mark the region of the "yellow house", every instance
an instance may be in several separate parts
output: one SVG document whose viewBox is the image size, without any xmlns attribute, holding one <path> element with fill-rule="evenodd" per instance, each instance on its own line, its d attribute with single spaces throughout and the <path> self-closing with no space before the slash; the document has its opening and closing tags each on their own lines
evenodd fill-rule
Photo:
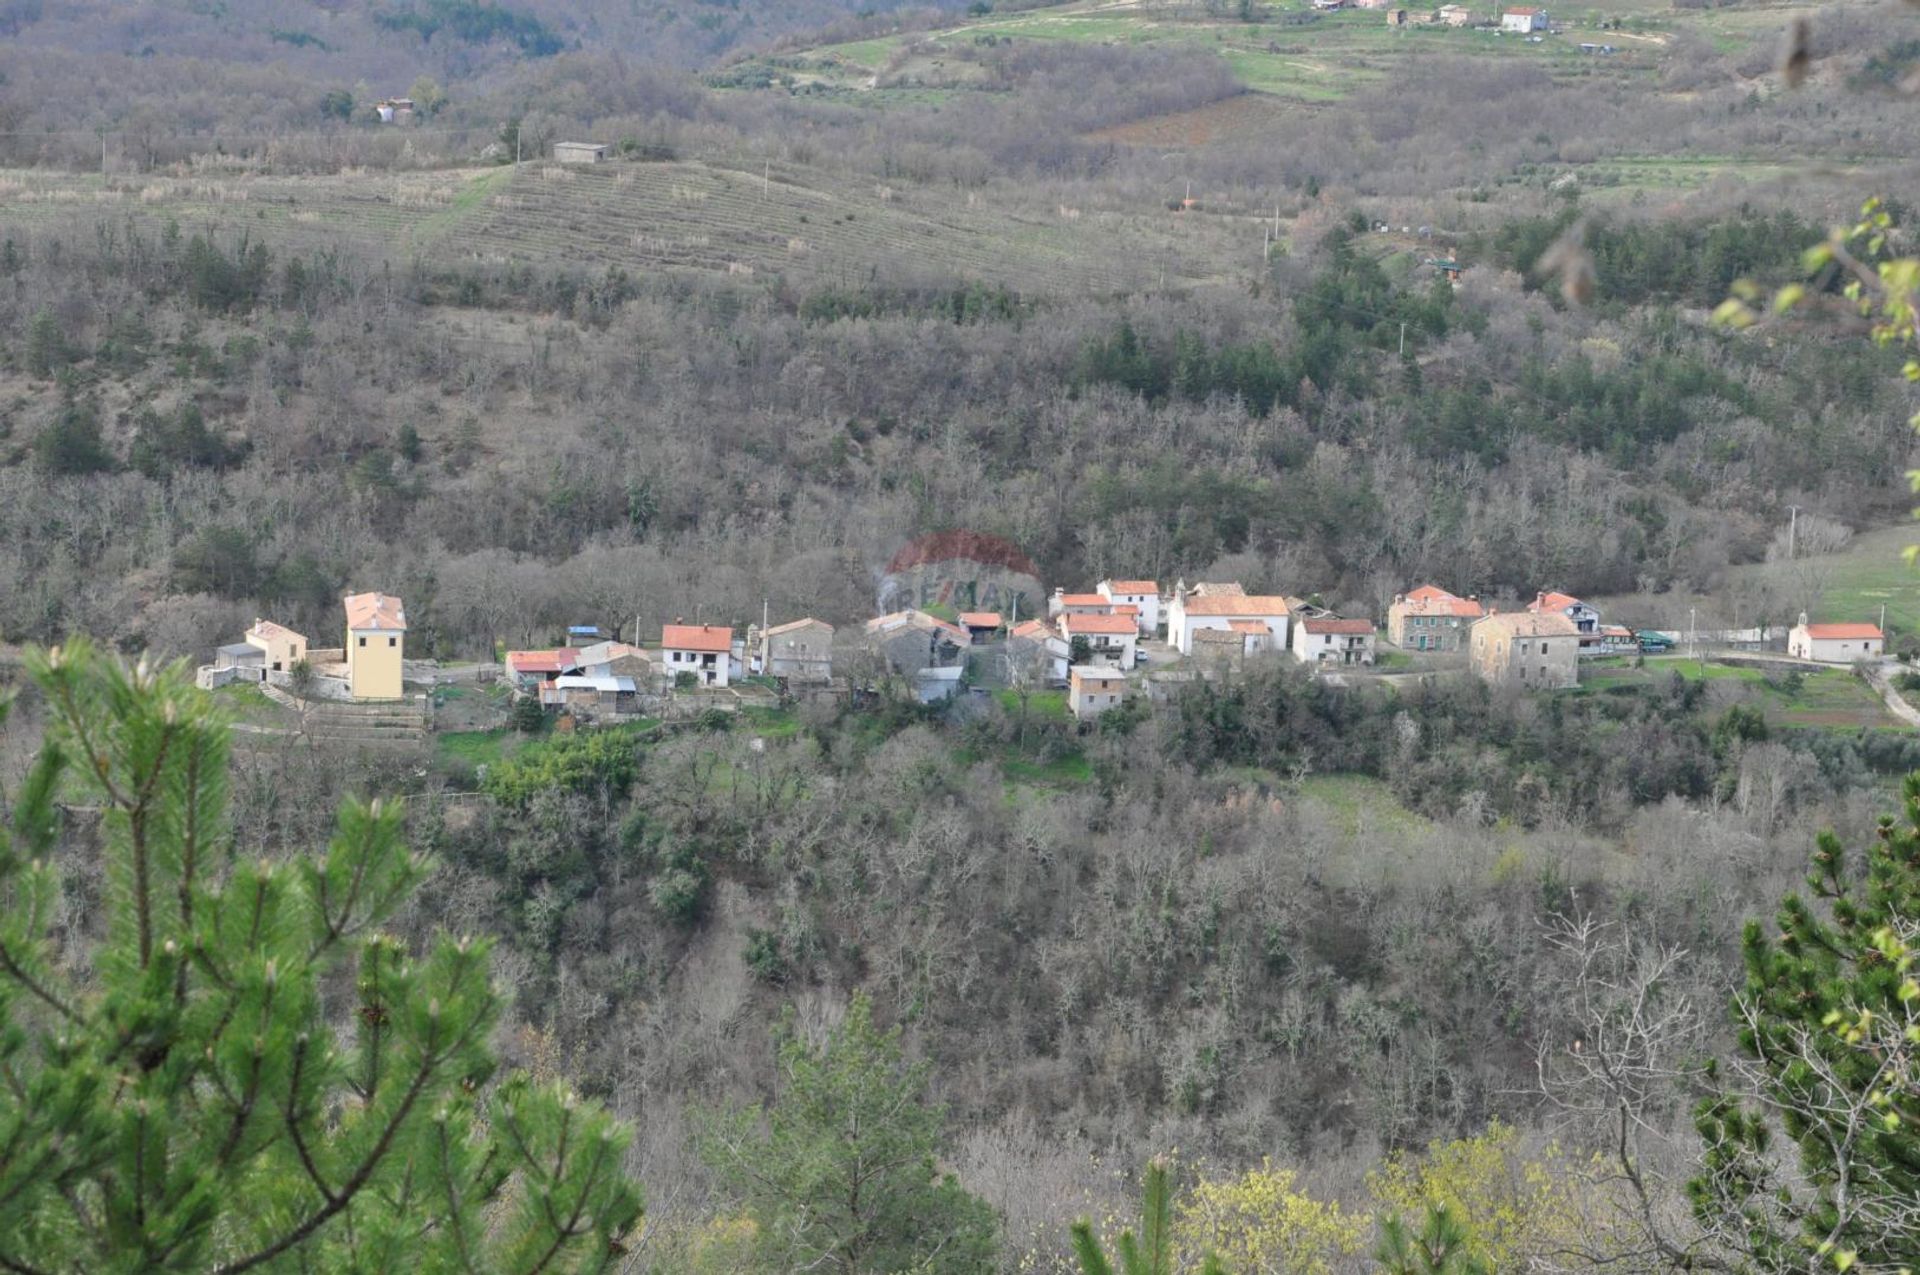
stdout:
<svg viewBox="0 0 1920 1275">
<path fill-rule="evenodd" d="M 346 617 L 345 651 L 351 697 L 357 700 L 385 700 L 403 697 L 404 636 L 407 628 L 402 600 L 377 592 L 346 596 L 343 601 Z"/>
<path fill-rule="evenodd" d="M 287 672 L 296 663 L 306 658 L 307 640 L 304 636 L 270 620 L 256 619 L 255 624 L 244 635 L 245 643 L 258 649 L 263 653 L 263 663 L 268 670 L 275 672 Z"/>
</svg>

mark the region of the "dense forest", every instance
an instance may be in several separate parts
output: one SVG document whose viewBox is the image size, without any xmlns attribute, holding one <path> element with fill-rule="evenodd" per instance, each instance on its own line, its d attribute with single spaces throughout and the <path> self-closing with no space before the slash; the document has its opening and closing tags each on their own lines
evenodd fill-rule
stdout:
<svg viewBox="0 0 1920 1275">
<path fill-rule="evenodd" d="M 980 38 L 951 51 L 969 88 L 905 86 L 887 103 L 778 81 L 808 46 L 887 37 L 903 64 L 970 6 L 725 3 L 0 4 L 0 676 L 0 784 L 10 829 L 0 851 L 0 1265 L 19 1235 L 62 1271 L 130 1264 L 178 1270 L 320 1266 L 868 1274 L 1086 1271 L 1129 1224 L 1167 1243 L 1165 1270 L 1251 1272 L 1896 1271 L 1913 1256 L 1913 1081 L 1861 1080 L 1862 1056 L 1910 1062 L 1915 835 L 1887 818 L 1920 754 L 1911 730 L 1820 719 L 1802 671 L 1628 666 L 1609 684 L 1533 698 L 1459 679 L 1337 685 L 1279 661 L 1243 667 L 1077 727 L 1056 695 L 989 694 L 930 708 L 876 677 L 859 698 L 577 734 L 532 719 L 406 762 L 272 731 L 173 673 L 266 615 L 331 643 L 346 590 L 404 596 L 410 658 L 489 661 L 585 622 L 649 643 L 676 618 L 865 620 L 895 550 L 928 532 L 967 528 L 1017 545 L 1051 588 L 1110 577 L 1233 581 L 1370 617 L 1422 580 L 1505 604 L 1548 587 L 1783 622 L 1821 597 L 1818 571 L 1759 573 L 1790 524 L 1810 554 L 1910 512 L 1916 399 L 1899 339 L 1866 340 L 1839 275 L 1807 258 L 1874 181 L 1911 191 L 1914 108 L 1892 3 L 1821 13 L 1817 65 L 1799 93 L 1778 92 L 1773 49 L 1673 29 L 1658 67 L 1570 76 L 1510 58 L 1420 57 L 1421 110 L 1371 62 L 1341 98 L 1290 102 L 1265 125 L 1172 144 L 1128 126 L 1272 106 L 1205 48 Z M 1831 156 L 1620 190 L 1652 136 L 1676 156 Z M 1840 1110 L 1871 1128 L 1838 1206 L 1828 1153 L 1770 1160 Z M 1198 2 L 1149 6 L 1153 22 L 1257 25 L 1278 49 L 1310 15 Z M 567 240 L 650 190 L 677 211 L 688 252 L 660 263 L 650 222 Z M 1810 305 L 1743 330 L 1712 320 L 1724 300 L 1805 281 Z M 594 136 L 614 154 L 587 174 L 547 162 L 549 142 Z M 35 1140 L 103 1151 L 48 1177 L 14 1153 Z M 118 1167 L 149 1147 L 211 1172 L 148 1180 Z M 1806 1101 L 1813 1067 L 1830 1107 L 1775 1128 L 1753 1112 Z M 1874 251 L 1911 252 L 1909 205 L 1892 199 Z M 405 92 L 420 118 L 383 129 L 368 104 Z"/>
</svg>

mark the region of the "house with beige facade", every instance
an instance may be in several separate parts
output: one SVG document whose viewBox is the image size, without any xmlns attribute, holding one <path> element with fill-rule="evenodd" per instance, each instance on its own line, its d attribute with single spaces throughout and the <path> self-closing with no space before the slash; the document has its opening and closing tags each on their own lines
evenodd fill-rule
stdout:
<svg viewBox="0 0 1920 1275">
<path fill-rule="evenodd" d="M 264 668 L 269 672 L 289 672 L 295 664 L 307 659 L 308 642 L 305 636 L 270 620 L 256 618 L 254 625 L 244 634 L 244 641 L 262 652 Z"/>
<path fill-rule="evenodd" d="M 399 598 L 378 592 L 347 595 L 343 600 L 346 633 L 345 656 L 349 694 L 354 700 L 396 700 L 403 697 L 406 620 L 403 603 Z"/>
<path fill-rule="evenodd" d="M 1068 707 L 1077 721 L 1088 721 L 1119 706 L 1125 699 L 1127 691 L 1126 677 L 1119 670 L 1104 666 L 1075 665 L 1070 669 L 1068 685 Z"/>
<path fill-rule="evenodd" d="M 1496 612 L 1476 622 L 1470 632 L 1469 660 L 1476 674 L 1489 683 L 1513 685 L 1529 689 L 1562 689 L 1578 685 L 1581 633 L 1573 621 L 1559 611 Z"/>
</svg>

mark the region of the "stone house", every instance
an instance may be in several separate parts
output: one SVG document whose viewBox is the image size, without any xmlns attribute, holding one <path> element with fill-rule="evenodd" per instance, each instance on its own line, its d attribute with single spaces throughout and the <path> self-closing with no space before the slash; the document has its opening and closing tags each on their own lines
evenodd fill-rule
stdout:
<svg viewBox="0 0 1920 1275">
<path fill-rule="evenodd" d="M 1578 684 L 1581 634 L 1572 620 L 1558 611 L 1494 613 L 1476 622 L 1471 629 L 1469 654 L 1471 665 L 1478 676 L 1491 683 L 1515 685 L 1530 689 L 1557 689 L 1574 687 Z"/>
</svg>

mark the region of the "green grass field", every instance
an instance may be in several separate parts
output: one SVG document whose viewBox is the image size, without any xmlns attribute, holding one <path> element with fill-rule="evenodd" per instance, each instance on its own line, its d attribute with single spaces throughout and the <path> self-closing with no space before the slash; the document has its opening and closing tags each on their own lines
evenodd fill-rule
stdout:
<svg viewBox="0 0 1920 1275">
<path fill-rule="evenodd" d="M 1747 691 L 1747 702 L 1761 708 L 1774 726 L 1851 730 L 1861 728 L 1904 728 L 1886 710 L 1876 691 L 1847 669 L 1828 669 L 1800 674 L 1796 688 L 1788 675 L 1790 666 L 1770 667 L 1724 663 L 1678 655 L 1649 657 L 1637 668 L 1629 657 L 1596 661 L 1582 681 L 1581 694 L 1622 693 L 1630 689 L 1653 690 L 1676 674 L 1688 680 L 1739 685 Z"/>
<path fill-rule="evenodd" d="M 782 55 L 774 72 L 796 81 L 884 93 L 903 83 L 964 85 L 973 63 L 956 55 L 980 41 L 1063 42 L 1136 47 L 1185 47 L 1210 51 L 1224 59 L 1247 89 L 1309 103 L 1327 101 L 1406 77 L 1410 59 L 1427 54 L 1529 60 L 1544 65 L 1556 76 L 1601 76 L 1625 81 L 1650 78 L 1667 54 L 1666 33 L 1679 23 L 1672 9 L 1633 0 L 1562 18 L 1568 29 L 1538 42 L 1486 30 L 1423 25 L 1391 29 L 1382 10 L 1315 13 L 1304 0 L 1264 3 L 1255 21 L 1242 21 L 1236 15 L 1125 0 L 1078 0 L 1027 13 L 979 15 L 940 31 L 869 38 Z M 1635 32 L 1605 31 L 1604 39 L 1619 51 L 1603 59 L 1579 53 L 1581 41 L 1601 42 L 1600 23 L 1619 17 L 1630 18 Z M 1734 45 L 1754 37 L 1724 22 L 1714 29 Z"/>
<path fill-rule="evenodd" d="M 1821 601 L 1821 618 L 1829 620 L 1877 620 L 1884 605 L 1888 626 L 1909 633 L 1920 631 L 1920 572 L 1903 558 L 1903 550 L 1920 543 L 1920 525 L 1899 525 L 1855 536 L 1843 553 L 1833 556 Z"/>
</svg>

